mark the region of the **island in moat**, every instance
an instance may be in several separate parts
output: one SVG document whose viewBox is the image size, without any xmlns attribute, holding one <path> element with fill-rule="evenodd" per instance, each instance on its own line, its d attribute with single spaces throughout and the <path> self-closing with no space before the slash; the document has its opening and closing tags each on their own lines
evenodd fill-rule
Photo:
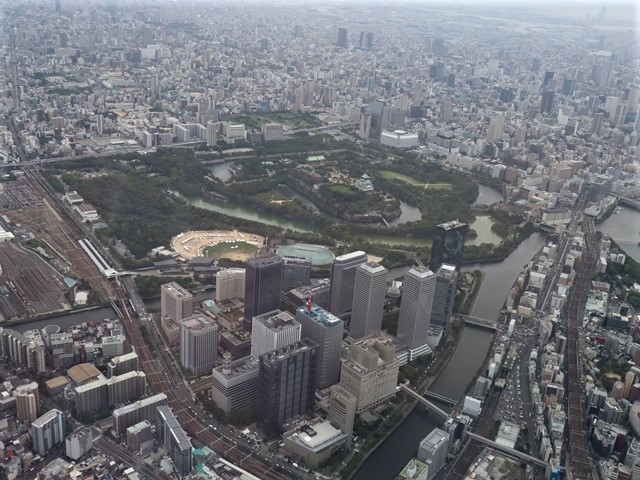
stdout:
<svg viewBox="0 0 640 480">
<path fill-rule="evenodd" d="M 640 465 L 640 345 L 637 310 L 640 306 L 640 240 L 638 236 L 640 99 L 628 16 L 613 20 L 622 8 L 559 10 L 443 5 L 270 5 L 178 2 L 180 6 L 91 2 L 18 0 L 3 6 L 4 95 L 0 96 L 0 310 L 2 478 L 145 478 L 354 479 L 473 480 L 633 478 Z"/>
</svg>

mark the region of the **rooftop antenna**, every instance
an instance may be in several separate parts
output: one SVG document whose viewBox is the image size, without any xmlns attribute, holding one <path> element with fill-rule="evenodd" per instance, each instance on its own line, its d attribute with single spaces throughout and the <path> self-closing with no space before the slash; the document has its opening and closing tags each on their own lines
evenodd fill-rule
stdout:
<svg viewBox="0 0 640 480">
<path fill-rule="evenodd" d="M 313 298 L 311 293 L 310 293 L 307 299 L 307 303 L 306 304 L 308 312 L 311 312 L 313 305 Z"/>
</svg>

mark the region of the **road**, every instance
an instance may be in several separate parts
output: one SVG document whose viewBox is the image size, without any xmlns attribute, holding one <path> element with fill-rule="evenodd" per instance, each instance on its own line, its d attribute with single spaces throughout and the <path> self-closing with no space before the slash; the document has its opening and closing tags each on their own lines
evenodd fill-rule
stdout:
<svg viewBox="0 0 640 480">
<path fill-rule="evenodd" d="M 103 435 L 98 440 L 94 441 L 94 448 L 97 449 L 111 457 L 118 463 L 122 462 L 128 467 L 133 467 L 140 475 L 149 480 L 168 480 L 172 478 L 161 471 L 147 464 L 138 456 L 134 454 L 122 446 L 109 439 Z"/>
<path fill-rule="evenodd" d="M 140 359 L 141 366 L 146 374 L 149 387 L 154 393 L 165 393 L 180 423 L 189 436 L 201 444 L 209 446 L 212 450 L 226 459 L 264 480 L 279 480 L 286 476 L 308 480 L 312 480 L 313 476 L 278 459 L 272 454 L 253 447 L 238 436 L 233 429 L 217 421 L 210 413 L 205 411 L 193 401 L 191 393 L 161 337 L 146 310 L 133 279 L 129 277 L 123 277 L 110 283 L 111 292 L 109 296 L 115 309 L 119 312 L 128 337 Z M 93 244 L 104 258 L 118 271 L 123 271 L 122 266 L 101 243 L 91 229 L 63 202 L 46 181 L 38 172 L 28 171 L 29 175 L 38 182 L 49 195 Z"/>
</svg>

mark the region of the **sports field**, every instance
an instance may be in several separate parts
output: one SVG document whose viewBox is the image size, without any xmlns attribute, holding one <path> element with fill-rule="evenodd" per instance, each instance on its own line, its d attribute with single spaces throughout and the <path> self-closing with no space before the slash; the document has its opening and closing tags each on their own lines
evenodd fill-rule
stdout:
<svg viewBox="0 0 640 480">
<path fill-rule="evenodd" d="M 227 258 L 233 260 L 245 260 L 252 255 L 257 252 L 264 243 L 265 239 L 259 235 L 246 233 L 235 231 L 189 231 L 178 235 L 171 240 L 171 248 L 178 253 L 184 258 L 189 259 L 197 256 L 201 256 L 205 255 L 211 258 Z"/>
<path fill-rule="evenodd" d="M 257 246 L 241 241 L 242 242 L 228 243 L 221 243 L 205 247 L 203 252 L 204 256 L 215 259 L 221 259 L 223 258 L 233 260 L 245 260 L 256 253 L 259 250 Z"/>
</svg>

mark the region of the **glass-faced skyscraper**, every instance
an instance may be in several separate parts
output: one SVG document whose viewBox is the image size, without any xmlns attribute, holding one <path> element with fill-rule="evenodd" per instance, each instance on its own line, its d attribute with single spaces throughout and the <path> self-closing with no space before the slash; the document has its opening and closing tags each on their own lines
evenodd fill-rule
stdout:
<svg viewBox="0 0 640 480">
<path fill-rule="evenodd" d="M 367 261 L 367 254 L 363 251 L 357 251 L 336 257 L 332 267 L 331 276 L 331 284 L 329 310 L 333 315 L 340 317 L 351 311 L 353 305 L 356 268 Z"/>
<path fill-rule="evenodd" d="M 267 254 L 258 255 L 251 257 L 247 260 L 245 278 L 245 293 L 244 326 L 247 331 L 251 331 L 252 320 L 255 316 L 278 309 L 280 302 L 280 292 L 282 277 L 282 258 L 274 253 L 265 253 Z"/>
<path fill-rule="evenodd" d="M 466 235 L 468 231 L 468 225 L 455 220 L 443 224 L 437 225 L 433 240 L 429 267 L 432 272 L 437 271 L 441 264 L 445 263 L 459 267 L 462 259 Z"/>
</svg>

